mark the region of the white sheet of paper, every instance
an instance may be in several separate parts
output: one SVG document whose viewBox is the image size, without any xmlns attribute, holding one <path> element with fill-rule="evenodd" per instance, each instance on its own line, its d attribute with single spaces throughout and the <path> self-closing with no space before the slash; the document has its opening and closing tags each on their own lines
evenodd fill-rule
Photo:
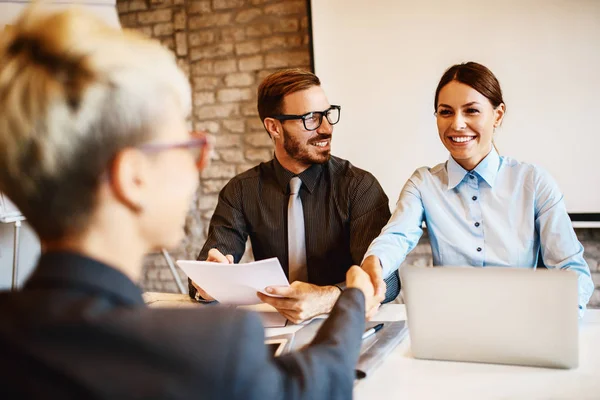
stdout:
<svg viewBox="0 0 600 400">
<path fill-rule="evenodd" d="M 255 292 L 259 292 L 269 295 L 264 291 L 267 286 L 289 286 L 289 283 L 277 258 L 268 259 L 244 264 L 225 264 L 210 262 L 179 260 L 176 263 L 191 280 L 195 282 L 212 297 L 223 304 L 247 305 L 261 303 Z"/>
</svg>

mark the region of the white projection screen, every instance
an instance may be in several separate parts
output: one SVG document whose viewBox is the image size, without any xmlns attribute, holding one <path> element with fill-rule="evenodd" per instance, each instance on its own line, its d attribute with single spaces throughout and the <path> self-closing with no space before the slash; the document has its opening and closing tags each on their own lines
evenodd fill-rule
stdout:
<svg viewBox="0 0 600 400">
<path fill-rule="evenodd" d="M 553 175 L 565 196 L 567 208 L 577 226 L 600 226 L 600 0 L 460 0 L 449 2 L 442 0 L 312 0 L 310 4 L 314 67 L 332 104 L 342 104 L 342 117 L 334 132 L 333 153 L 374 174 L 383 186 L 393 207 L 403 185 L 415 169 L 422 166 L 433 166 L 448 159 L 448 154 L 438 138 L 434 114 L 434 91 L 443 72 L 454 63 L 477 61 L 489 67 L 499 79 L 503 89 L 507 112 L 503 125 L 497 132 L 496 143 L 501 154 L 541 166 Z"/>
</svg>

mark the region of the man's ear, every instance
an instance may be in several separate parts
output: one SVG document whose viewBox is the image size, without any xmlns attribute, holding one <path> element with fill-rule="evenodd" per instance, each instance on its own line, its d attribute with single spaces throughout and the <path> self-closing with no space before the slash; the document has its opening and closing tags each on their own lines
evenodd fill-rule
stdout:
<svg viewBox="0 0 600 400">
<path fill-rule="evenodd" d="M 265 128 L 271 137 L 272 139 L 277 140 L 281 139 L 282 135 L 282 128 L 281 123 L 277 120 L 273 118 L 268 117 L 263 120 L 263 124 Z"/>
<path fill-rule="evenodd" d="M 144 208 L 149 179 L 151 172 L 147 157 L 138 149 L 130 148 L 119 152 L 112 162 L 110 172 L 110 178 L 111 186 L 116 198 L 129 208 L 136 212 L 141 212 Z"/>
</svg>

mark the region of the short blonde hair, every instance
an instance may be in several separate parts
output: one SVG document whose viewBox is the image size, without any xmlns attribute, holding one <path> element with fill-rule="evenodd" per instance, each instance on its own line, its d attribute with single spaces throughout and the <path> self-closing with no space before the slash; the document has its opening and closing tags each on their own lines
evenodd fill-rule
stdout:
<svg viewBox="0 0 600 400">
<path fill-rule="evenodd" d="M 97 190 L 101 177 L 118 151 L 141 143 L 153 137 L 157 123 L 164 115 L 168 102 L 174 102 L 188 115 L 191 105 L 189 81 L 178 67 L 172 54 L 158 43 L 134 33 L 111 28 L 97 18 L 78 9 L 49 12 L 34 6 L 27 10 L 10 29 L 0 36 L 0 188 L 19 208 L 42 239 L 56 239 L 79 232 L 87 226 L 89 216 L 96 204 Z"/>
</svg>

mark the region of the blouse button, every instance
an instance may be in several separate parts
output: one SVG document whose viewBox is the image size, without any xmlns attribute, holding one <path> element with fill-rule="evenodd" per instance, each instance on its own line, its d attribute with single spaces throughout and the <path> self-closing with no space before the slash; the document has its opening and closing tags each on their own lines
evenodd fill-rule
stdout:
<svg viewBox="0 0 600 400">
<path fill-rule="evenodd" d="M 482 250 L 481 246 L 480 248 L 479 246 L 477 249 L 478 252 L 481 252 Z"/>
</svg>

